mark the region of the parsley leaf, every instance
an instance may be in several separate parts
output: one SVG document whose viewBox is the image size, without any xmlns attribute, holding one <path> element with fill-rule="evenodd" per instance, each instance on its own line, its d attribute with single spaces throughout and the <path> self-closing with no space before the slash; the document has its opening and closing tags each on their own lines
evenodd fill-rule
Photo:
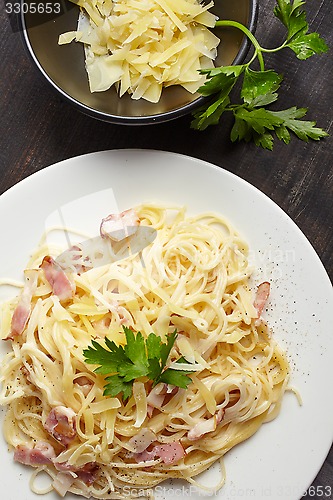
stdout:
<svg viewBox="0 0 333 500">
<path fill-rule="evenodd" d="M 301 0 L 294 0 L 292 3 L 288 0 L 277 0 L 277 5 L 274 9 L 274 14 L 284 25 L 288 29 L 287 41 L 289 41 L 296 36 L 305 34 L 308 30 L 308 24 L 306 20 L 306 15 L 305 11 L 301 10 L 301 6 L 305 4 L 305 1 Z"/>
<path fill-rule="evenodd" d="M 298 108 L 294 107 L 287 110 L 275 112 L 271 112 L 276 116 L 280 117 L 284 120 L 283 122 L 283 126 L 289 129 L 300 139 L 306 142 L 310 139 L 315 140 L 320 140 L 324 136 L 328 136 L 328 133 L 322 131 L 322 129 L 316 127 L 316 122 L 312 121 L 299 120 L 296 118 L 304 116 L 307 111 L 305 108 Z"/>
<path fill-rule="evenodd" d="M 206 74 L 207 78 L 206 82 L 199 88 L 199 92 L 204 96 L 208 96 L 219 92 L 221 98 L 226 97 L 230 92 L 241 73 L 245 70 L 243 66 L 228 66 L 226 67 L 221 67 L 209 69 L 205 69 L 201 71 L 202 74 Z"/>
<path fill-rule="evenodd" d="M 122 393 L 124 400 L 128 399 L 132 394 L 132 390 L 133 382 L 125 382 L 121 376 L 117 375 L 113 375 L 105 378 L 107 383 L 104 390 L 104 396 L 108 395 L 114 397 Z"/>
<path fill-rule="evenodd" d="M 328 48 L 325 42 L 320 37 L 317 33 L 312 33 L 300 36 L 299 36 L 294 40 L 290 41 L 287 45 L 296 55 L 298 59 L 303 60 L 307 59 L 315 54 L 322 52 L 322 53 L 327 52 Z"/>
<path fill-rule="evenodd" d="M 252 33 L 243 25 L 237 22 L 225 20 L 216 22 L 216 26 L 229 26 L 240 29 L 250 40 L 254 47 L 254 55 L 247 64 L 200 70 L 206 76 L 206 83 L 199 88 L 199 92 L 209 99 L 206 104 L 193 113 L 192 128 L 202 130 L 218 123 L 226 112 L 233 113 L 234 121 L 230 136 L 232 142 L 239 140 L 252 141 L 259 146 L 272 151 L 275 137 L 287 144 L 291 141 L 290 131 L 303 141 L 318 140 L 329 135 L 322 129 L 317 127 L 315 122 L 302 120 L 306 113 L 307 109 L 294 107 L 280 111 L 271 111 L 265 108 L 278 100 L 278 93 L 283 77 L 271 69 L 265 70 L 263 54 L 277 52 L 286 48 L 291 49 L 299 60 L 304 60 L 316 54 L 327 52 L 328 46 L 318 33 L 309 33 L 309 28 L 306 18 L 306 13 L 302 7 L 306 2 L 302 0 L 276 0 L 277 4 L 274 9 L 274 15 L 286 26 L 287 32 L 284 43 L 275 49 L 266 49 L 262 47 Z M 231 98 L 232 90 L 239 81 L 241 102 L 233 103 Z M 251 65 L 258 58 L 260 70 L 252 70 Z"/>
<path fill-rule="evenodd" d="M 250 111 L 244 108 L 240 108 L 235 111 L 235 116 L 238 120 L 242 120 L 246 122 L 249 127 L 259 134 L 263 134 L 267 130 L 274 130 L 275 127 L 280 126 L 283 122 L 283 120 L 269 111 L 264 108 L 260 108 Z"/>
<path fill-rule="evenodd" d="M 317 53 L 327 52 L 328 48 L 324 40 L 320 37 L 318 33 L 308 33 L 309 26 L 306 20 L 306 15 L 305 11 L 301 10 L 301 6 L 305 4 L 306 1 L 296 0 L 292 3 L 288 0 L 277 0 L 277 5 L 274 10 L 275 15 L 286 27 L 288 31 L 286 46 L 293 50 L 298 58 L 304 60 Z"/>
<path fill-rule="evenodd" d="M 161 342 L 160 353 L 161 364 L 162 370 L 165 366 L 171 350 L 177 337 L 177 335 L 176 330 L 172 333 L 167 335 L 167 343 L 163 345 Z"/>
<path fill-rule="evenodd" d="M 121 356 L 121 351 L 117 354 L 118 347 L 113 343 L 115 342 L 111 342 L 106 339 L 106 343 L 110 351 L 105 350 L 100 344 L 95 341 L 92 341 L 92 346 L 94 347 L 89 347 L 88 350 L 83 351 L 84 356 L 89 356 L 89 362 L 93 364 L 100 364 L 101 366 L 95 370 L 98 373 L 105 374 L 117 372 L 119 360 Z M 113 348 L 114 345 L 115 351 Z"/>
<path fill-rule="evenodd" d="M 105 381 L 104 395 L 116 396 L 122 394 L 124 400 L 128 399 L 132 393 L 133 381 L 141 377 L 147 377 L 153 381 L 153 386 L 160 382 L 168 383 L 185 389 L 191 382 L 191 378 L 187 376 L 189 372 L 165 368 L 167 362 L 177 337 L 176 330 L 166 336 L 166 343 L 162 342 L 160 337 L 151 332 L 145 340 L 141 332 L 135 334 L 131 329 L 123 327 L 126 339 L 126 346 L 117 346 L 114 342 L 107 338 L 105 340 L 105 347 L 93 340 L 92 345 L 83 351 L 85 361 L 90 364 L 98 365 L 94 371 L 103 375 L 107 375 Z M 182 363 L 187 361 L 181 359 Z"/>
<path fill-rule="evenodd" d="M 199 108 L 194 114 L 194 119 L 191 124 L 191 128 L 201 130 L 205 130 L 208 126 L 218 124 L 221 117 L 224 112 L 227 108 L 230 103 L 229 97 L 218 97 L 211 105 L 206 108 L 206 106 Z"/>
<path fill-rule="evenodd" d="M 147 376 L 152 380 L 154 380 L 154 385 L 155 385 L 159 382 L 159 378 L 161 374 L 161 366 L 158 358 L 154 358 L 149 360 L 149 371 Z"/>
<path fill-rule="evenodd" d="M 166 369 L 162 374 L 159 379 L 160 382 L 164 382 L 164 383 L 173 385 L 186 389 L 191 382 L 191 379 L 186 374 L 191 372 L 185 372 L 180 370 Z"/>
<path fill-rule="evenodd" d="M 246 104 L 251 104 L 254 99 L 262 98 L 268 94 L 271 95 L 278 95 L 274 93 L 278 90 L 283 77 L 272 70 L 262 71 L 254 71 L 247 67 L 245 71 L 244 76 L 243 84 L 241 92 L 241 96 Z"/>
<path fill-rule="evenodd" d="M 149 361 L 155 358 L 159 358 L 161 353 L 161 344 L 162 346 L 161 338 L 157 336 L 153 333 L 151 333 L 148 337 L 146 341 L 148 357 Z"/>
<path fill-rule="evenodd" d="M 294 107 L 281 111 L 270 111 L 264 108 L 258 108 L 250 110 L 241 107 L 234 110 L 235 123 L 231 132 L 231 140 L 234 141 L 243 139 L 247 142 L 253 140 L 255 144 L 269 150 L 273 150 L 273 142 L 274 138 L 272 133 L 275 133 L 277 138 L 288 144 L 290 141 L 290 135 L 289 131 L 291 131 L 300 139 L 307 142 L 309 139 L 318 140 L 324 135 L 329 135 L 320 129 L 315 127 L 315 122 L 311 121 L 300 120 L 308 111 L 304 108 L 298 108 Z"/>
</svg>

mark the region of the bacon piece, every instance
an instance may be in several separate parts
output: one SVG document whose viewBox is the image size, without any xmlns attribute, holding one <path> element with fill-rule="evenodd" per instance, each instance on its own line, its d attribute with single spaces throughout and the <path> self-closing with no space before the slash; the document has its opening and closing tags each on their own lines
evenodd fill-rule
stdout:
<svg viewBox="0 0 333 500">
<path fill-rule="evenodd" d="M 156 408 L 160 408 L 163 404 L 166 394 L 166 389 L 164 392 L 164 388 L 165 384 L 159 383 L 152 389 L 147 397 L 147 413 L 150 418 L 155 407 Z"/>
<path fill-rule="evenodd" d="M 188 432 L 187 437 L 190 441 L 194 441 L 199 439 L 207 433 L 215 431 L 217 426 L 223 418 L 224 413 L 224 409 L 219 409 L 215 415 L 208 419 L 204 419 L 196 424 L 192 429 Z"/>
<path fill-rule="evenodd" d="M 75 379 L 74 383 L 78 385 L 81 389 L 84 396 L 87 396 L 93 386 L 93 382 L 87 377 L 85 376 L 81 376 L 76 379 Z"/>
<path fill-rule="evenodd" d="M 75 412 L 71 409 L 64 406 L 57 406 L 52 409 L 49 414 L 43 427 L 58 441 L 66 447 L 76 436 L 76 416 Z"/>
<path fill-rule="evenodd" d="M 154 447 L 152 451 L 144 450 L 143 452 L 135 454 L 134 457 L 137 463 L 145 462 L 147 461 L 154 460 L 156 456 L 155 449 Z"/>
<path fill-rule="evenodd" d="M 256 294 L 254 303 L 254 307 L 256 308 L 258 315 L 259 319 L 265 306 L 270 293 L 270 283 L 268 282 L 263 282 L 258 286 Z"/>
<path fill-rule="evenodd" d="M 140 222 L 138 217 L 134 209 L 130 209 L 124 211 L 119 214 L 111 214 L 102 220 L 100 227 L 100 234 L 103 239 L 107 237 L 115 241 L 120 241 L 136 233 Z"/>
<path fill-rule="evenodd" d="M 67 462 L 54 462 L 54 465 L 57 470 L 61 472 L 71 472 L 77 475 L 85 484 L 89 485 L 93 484 L 96 479 L 97 472 L 99 468 L 95 462 L 89 462 L 81 466 L 77 466 L 73 464 L 72 465 Z"/>
<path fill-rule="evenodd" d="M 155 407 L 150 405 L 151 404 L 147 404 L 147 414 L 148 418 L 151 418 L 154 411 Z"/>
<path fill-rule="evenodd" d="M 99 468 L 97 464 L 93 462 L 86 464 L 82 467 L 76 471 L 76 473 L 81 480 L 88 486 L 94 483 L 95 479 L 96 481 L 97 472 Z"/>
<path fill-rule="evenodd" d="M 164 463 L 169 465 L 177 462 L 185 456 L 185 450 L 179 440 L 178 442 L 174 442 L 161 445 L 158 445 L 154 447 L 155 454 L 161 458 Z"/>
<path fill-rule="evenodd" d="M 163 404 L 167 404 L 170 400 L 172 396 L 178 392 L 179 388 L 174 386 L 170 384 L 158 383 L 150 392 L 147 398 L 147 414 L 150 419 L 155 408 L 160 409 Z"/>
<path fill-rule="evenodd" d="M 56 456 L 53 446 L 46 442 L 41 441 L 36 443 L 34 447 L 29 447 L 24 445 L 20 445 L 16 447 L 14 454 L 14 460 L 23 464 L 28 465 L 34 466 L 41 465 L 46 465 L 52 463 L 52 461 Z"/>
<path fill-rule="evenodd" d="M 153 460 L 156 456 L 161 459 L 165 464 L 170 465 L 177 462 L 185 456 L 185 451 L 180 441 L 159 445 L 157 445 L 150 451 L 145 450 L 141 453 L 136 454 L 135 457 L 137 463 Z"/>
<path fill-rule="evenodd" d="M 70 280 L 67 275 L 62 268 L 53 258 L 49 256 L 45 256 L 40 267 L 44 272 L 47 280 L 51 286 L 54 294 L 58 296 L 60 301 L 65 301 L 70 299 L 73 295 L 75 291 L 75 285 Z"/>
<path fill-rule="evenodd" d="M 215 415 L 216 417 L 216 424 L 218 425 L 222 420 L 225 412 L 224 408 L 220 408 Z"/>
<path fill-rule="evenodd" d="M 26 301 L 22 296 L 20 300 L 16 307 L 12 317 L 11 326 L 11 334 L 6 338 L 14 340 L 15 337 L 21 335 L 25 328 L 31 313 L 31 303 Z"/>
<path fill-rule="evenodd" d="M 187 437 L 189 440 L 194 441 L 199 439 L 204 435 L 215 430 L 216 428 L 216 418 L 214 415 L 212 418 L 206 419 L 199 422 L 188 432 Z"/>
<path fill-rule="evenodd" d="M 13 340 L 17 336 L 22 334 L 26 326 L 31 314 L 31 301 L 33 296 L 36 291 L 37 287 L 38 275 L 38 270 L 33 269 L 25 270 L 25 283 L 17 305 L 15 309 L 12 317 L 11 326 L 11 331 L 9 335 L 4 339 L 6 340 L 10 339 Z"/>
</svg>

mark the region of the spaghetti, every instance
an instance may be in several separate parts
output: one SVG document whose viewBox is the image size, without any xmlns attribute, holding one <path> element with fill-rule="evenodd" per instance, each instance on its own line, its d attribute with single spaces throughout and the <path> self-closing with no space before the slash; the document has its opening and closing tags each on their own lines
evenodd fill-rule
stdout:
<svg viewBox="0 0 333 500">
<path fill-rule="evenodd" d="M 184 208 L 146 204 L 135 208 L 137 226 L 156 229 L 156 237 L 142 250 L 110 263 L 70 272 L 50 256 L 45 262 L 45 246 L 40 246 L 25 271 L 26 282 L 20 297 L 2 306 L 2 338 L 11 339 L 11 349 L 2 362 L 0 404 L 8 406 L 4 427 L 4 435 L 17 460 L 47 472 L 51 478 L 50 488 L 63 495 L 68 491 L 89 498 L 124 498 L 128 484 L 134 497 L 136 490 L 150 489 L 167 479 L 180 478 L 195 484 L 198 475 L 223 457 L 226 452 L 255 433 L 263 423 L 277 416 L 288 382 L 289 368 L 285 354 L 274 341 L 268 326 L 261 316 L 269 289 L 267 283 L 260 285 L 255 298 L 250 285 L 252 270 L 248 262 L 248 247 L 229 222 L 211 212 L 189 218 Z M 145 376 L 134 381 L 132 397 L 124 401 L 121 396 L 107 397 L 103 395 L 105 376 L 95 372 L 84 360 L 83 352 L 93 339 L 101 343 L 106 338 L 124 346 L 123 325 L 147 337 L 152 331 L 164 341 L 167 334 L 177 330 L 178 335 L 168 360 L 171 369 L 181 359 L 198 367 L 188 375 L 192 381 L 186 390 L 161 383 L 154 387 Z M 57 293 L 55 284 L 60 275 L 67 278 L 68 297 Z M 13 330 L 15 315 L 22 327 Z M 25 318 L 18 318 L 19 306 L 23 307 Z M 125 234 L 124 241 L 136 236 Z"/>
</svg>

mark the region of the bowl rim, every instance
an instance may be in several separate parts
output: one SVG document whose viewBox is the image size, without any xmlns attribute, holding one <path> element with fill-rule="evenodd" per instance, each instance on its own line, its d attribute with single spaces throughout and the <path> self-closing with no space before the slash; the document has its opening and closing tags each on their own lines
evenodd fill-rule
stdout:
<svg viewBox="0 0 333 500">
<path fill-rule="evenodd" d="M 81 102 L 68 94 L 58 85 L 53 80 L 47 73 L 39 61 L 31 45 L 26 26 L 24 13 L 22 9 L 19 21 L 21 28 L 21 32 L 24 44 L 30 57 L 33 61 L 40 72 L 46 79 L 54 90 L 66 101 L 72 104 L 77 109 L 84 114 L 108 123 L 127 125 L 148 125 L 158 123 L 164 123 L 189 114 L 202 105 L 207 101 L 207 97 L 201 96 L 180 108 L 161 113 L 139 116 L 123 116 L 115 115 L 94 109 Z M 249 19 L 246 27 L 253 33 L 255 32 L 258 18 L 259 0 L 249 0 Z M 251 46 L 249 39 L 245 36 L 238 52 L 232 64 L 235 65 L 242 63 L 246 56 Z"/>
</svg>

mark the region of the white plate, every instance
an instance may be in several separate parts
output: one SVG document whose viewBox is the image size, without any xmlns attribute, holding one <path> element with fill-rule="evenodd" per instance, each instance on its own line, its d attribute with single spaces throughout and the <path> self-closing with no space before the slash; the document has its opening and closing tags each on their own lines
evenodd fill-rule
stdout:
<svg viewBox="0 0 333 500">
<path fill-rule="evenodd" d="M 227 477 L 225 485 L 217 497 L 223 499 L 237 498 L 298 500 L 313 481 L 329 450 L 333 436 L 332 360 L 333 356 L 333 341 L 331 315 L 333 308 L 333 293 L 330 281 L 317 255 L 303 234 L 285 213 L 266 196 L 243 180 L 224 170 L 199 160 L 175 154 L 155 151 L 123 150 L 97 153 L 67 160 L 40 171 L 13 187 L 0 197 L 0 218 L 1 248 L 0 277 L 20 278 L 30 252 L 34 249 L 45 227 L 56 214 L 69 214 L 68 204 L 72 202 L 73 214 L 70 223 L 86 229 L 92 224 L 98 225 L 101 215 L 106 215 L 116 208 L 123 210 L 145 201 L 186 204 L 191 212 L 214 210 L 228 217 L 248 241 L 252 250 L 252 258 L 258 266 L 257 282 L 264 278 L 272 283 L 270 306 L 267 318 L 273 328 L 275 338 L 286 350 L 292 366 L 292 385 L 298 389 L 303 399 L 303 406 L 299 406 L 294 395 L 287 392 L 279 418 L 265 425 L 251 438 L 229 452 L 225 459 Z M 37 498 L 29 489 L 30 469 L 15 463 L 2 438 L 0 444 L 1 486 L 7 500 L 31 500 Z M 162 496 L 169 499 L 190 494 L 193 498 L 200 497 L 199 492 L 174 482 L 166 486 Z M 214 468 L 206 474 L 206 481 L 213 482 L 218 469 Z M 48 494 L 48 499 L 60 498 L 53 494 Z M 9 292 L 2 288 L 2 298 Z"/>
</svg>

